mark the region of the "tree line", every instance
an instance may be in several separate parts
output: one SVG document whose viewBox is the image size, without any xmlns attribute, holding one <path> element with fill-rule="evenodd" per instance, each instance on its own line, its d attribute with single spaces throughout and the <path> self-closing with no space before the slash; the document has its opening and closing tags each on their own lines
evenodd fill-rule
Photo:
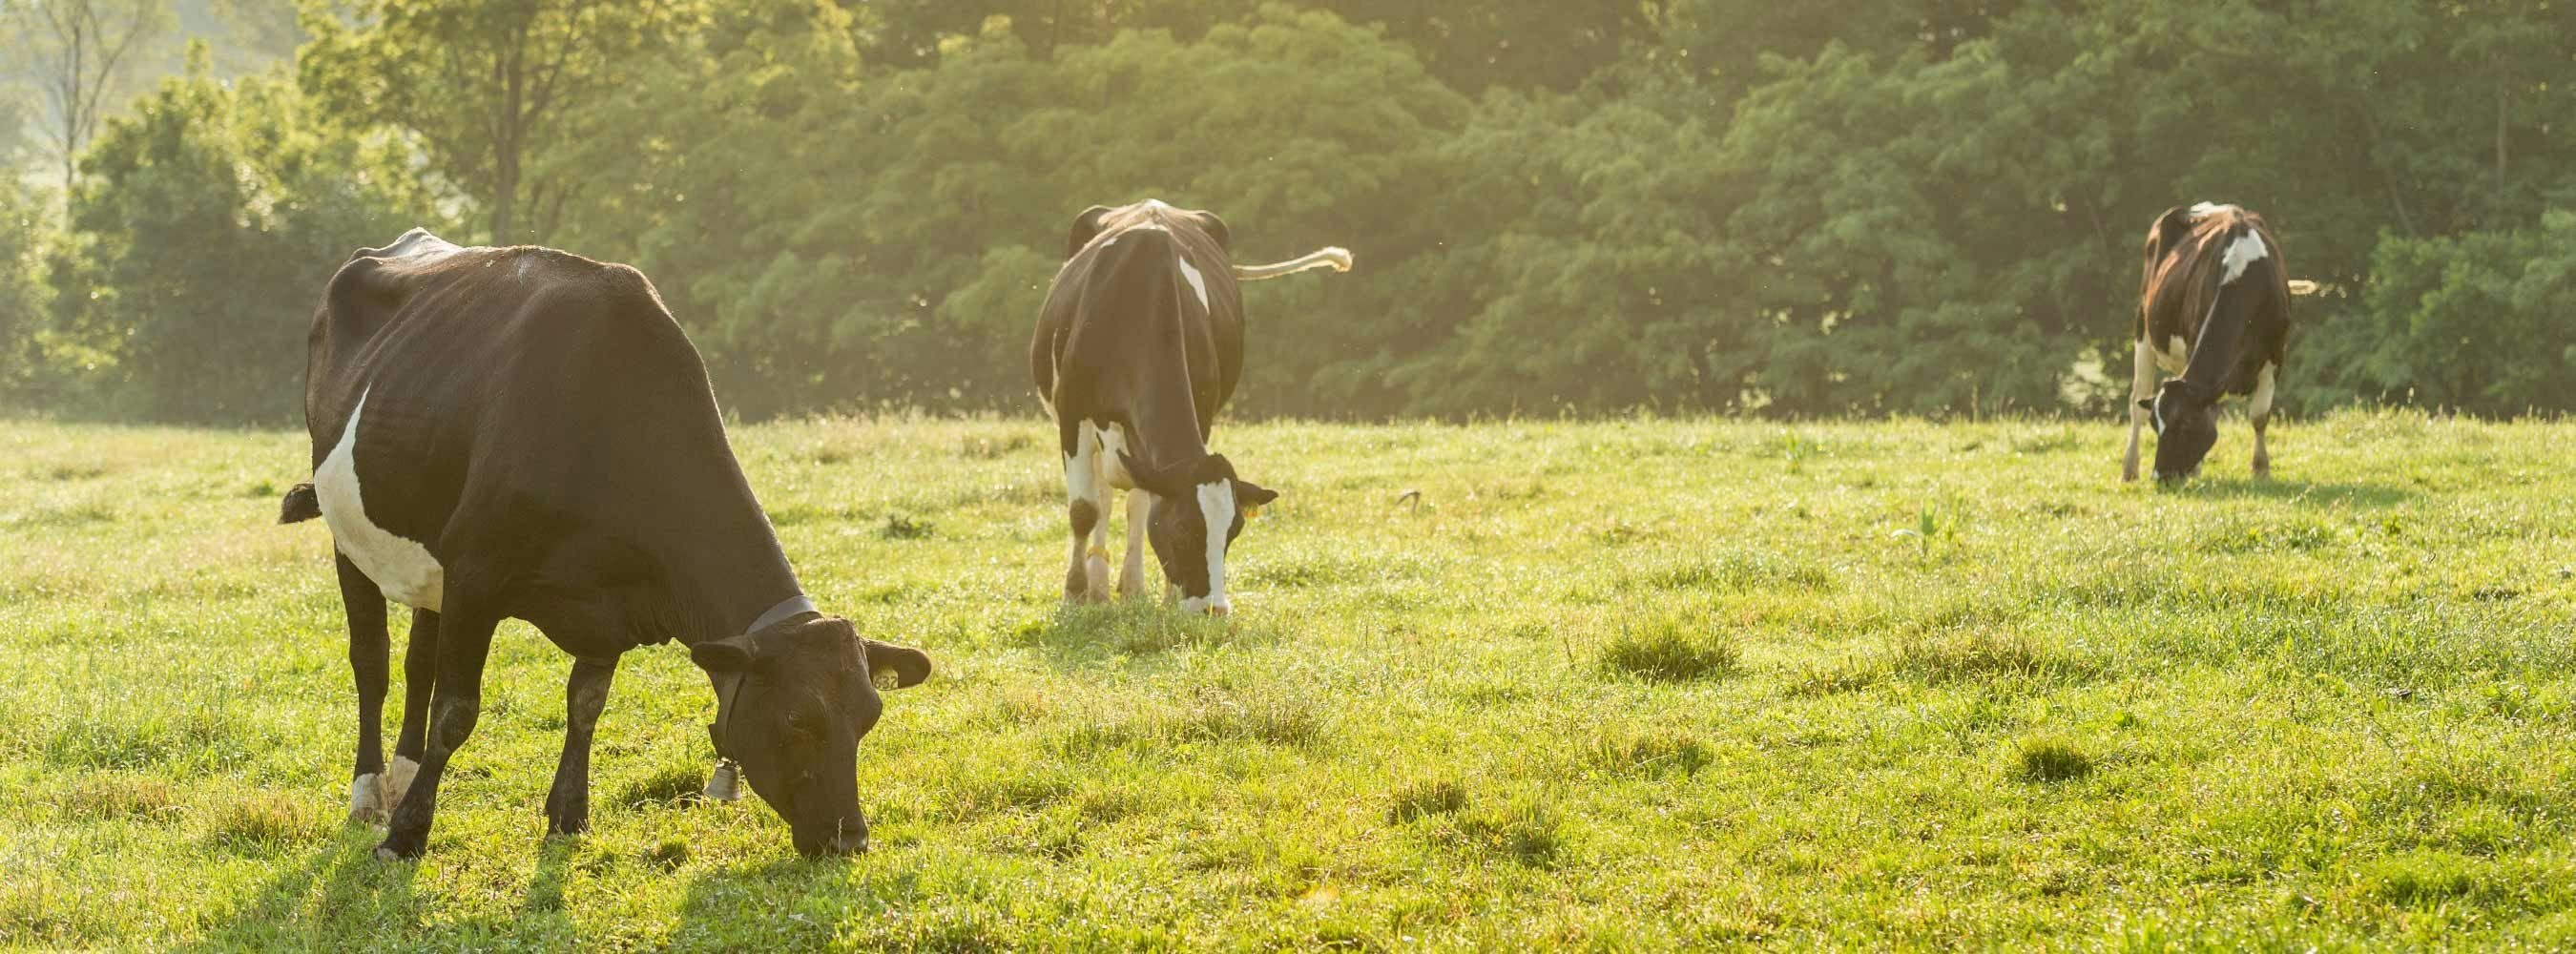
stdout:
<svg viewBox="0 0 2576 954">
<path fill-rule="evenodd" d="M 1225 215 L 1244 259 L 1282 258 L 1328 243 L 1355 249 L 1359 272 L 1250 288 L 1251 349 L 1239 407 L 1250 413 L 1354 417 L 1656 412 L 1820 416 L 2108 413 L 2124 398 L 2143 232 L 2165 207 L 2214 199 L 2265 213 L 2295 273 L 2327 288 L 2300 306 L 2282 387 L 2293 410 L 2382 401 L 2505 415 L 2576 408 L 2576 4 L 2556 0 L 1873 0 L 1443 0 L 867 0 L 310 0 L 286 29 L 291 55 L 246 75 L 215 68 L 206 53 L 105 116 L 54 182 L 32 148 L 0 190 L 0 396 L 21 409 L 176 421 L 279 423 L 298 417 L 305 333 L 321 285 L 349 253 L 421 224 L 461 242 L 541 243 L 642 267 L 698 342 L 729 408 L 750 416 L 898 406 L 1027 409 L 1026 337 L 1076 211 L 1151 196 Z M 71 0 L 0 0 L 12 16 Z"/>
</svg>

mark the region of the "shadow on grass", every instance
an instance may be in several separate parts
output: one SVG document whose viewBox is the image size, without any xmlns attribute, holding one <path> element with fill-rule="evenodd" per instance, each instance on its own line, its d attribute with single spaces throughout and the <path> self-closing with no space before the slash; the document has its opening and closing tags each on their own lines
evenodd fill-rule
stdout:
<svg viewBox="0 0 2576 954">
<path fill-rule="evenodd" d="M 2384 508 L 2410 502 L 2418 496 L 2414 490 L 2389 485 L 2291 480 L 2256 480 L 2248 478 L 2212 478 L 2202 477 L 2177 485 L 2157 485 L 2159 491 L 2183 496 L 2213 499 L 2262 499 L 2300 503 L 2333 504 L 2340 503 L 2363 507 Z"/>
<path fill-rule="evenodd" d="M 853 888 L 854 867 L 866 864 L 866 859 L 826 858 L 808 859 L 789 856 L 765 863 L 708 870 L 691 879 L 681 904 L 678 925 L 666 942 L 671 948 L 714 950 L 816 950 L 831 946 L 839 926 L 852 919 L 872 901 L 868 893 Z"/>
<path fill-rule="evenodd" d="M 1022 624 L 1012 635 L 1017 642 L 1044 650 L 1053 664 L 1063 668 L 1095 663 L 1110 657 L 1151 657 L 1177 649 L 1264 645 L 1278 640 L 1278 633 L 1267 625 L 1191 615 L 1150 600 L 1137 599 L 1098 605 L 1060 607 L 1048 616 Z"/>
<path fill-rule="evenodd" d="M 228 911 L 207 915 L 208 936 L 189 950 L 265 950 L 286 947 L 334 946 L 332 939 L 383 942 L 416 923 L 421 904 L 412 887 L 416 865 L 379 862 L 372 852 L 383 836 L 379 829 L 355 827 L 343 829 L 332 842 L 301 863 L 287 867 Z"/>
</svg>

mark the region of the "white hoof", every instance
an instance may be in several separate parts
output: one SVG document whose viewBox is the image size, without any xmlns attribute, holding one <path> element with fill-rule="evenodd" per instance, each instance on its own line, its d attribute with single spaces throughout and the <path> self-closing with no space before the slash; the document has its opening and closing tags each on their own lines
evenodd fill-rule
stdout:
<svg viewBox="0 0 2576 954">
<path fill-rule="evenodd" d="M 367 774 L 356 777 L 351 784 L 349 798 L 349 822 L 357 824 L 381 825 L 385 823 L 389 813 L 382 796 L 381 780 L 379 774 Z"/>
<path fill-rule="evenodd" d="M 385 771 L 382 787 L 382 806 L 388 816 L 398 804 L 413 782 L 419 769 L 418 763 L 407 757 L 396 756 Z"/>
<path fill-rule="evenodd" d="M 1109 563 L 1104 557 L 1092 556 L 1085 564 L 1086 582 L 1086 600 L 1093 602 L 1107 602 L 1110 597 L 1109 581 L 1111 580 Z"/>
</svg>

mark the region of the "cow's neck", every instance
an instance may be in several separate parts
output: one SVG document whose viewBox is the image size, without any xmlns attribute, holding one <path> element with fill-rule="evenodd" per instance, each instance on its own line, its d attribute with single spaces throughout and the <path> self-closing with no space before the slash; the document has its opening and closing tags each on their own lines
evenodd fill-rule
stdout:
<svg viewBox="0 0 2576 954">
<path fill-rule="evenodd" d="M 1204 430 L 1190 393 L 1185 370 L 1159 386 L 1147 389 L 1145 398 L 1136 402 L 1129 410 L 1130 452 L 1151 468 L 1157 469 L 1201 458 L 1207 454 Z"/>
<path fill-rule="evenodd" d="M 726 488 L 680 505 L 666 503 L 658 516 L 643 525 L 648 545 L 661 565 L 675 623 L 674 637 L 685 645 L 743 634 L 762 613 L 801 593 L 801 587 L 764 513 L 737 472 L 725 481 L 691 482 Z"/>
<path fill-rule="evenodd" d="M 2191 356 L 2182 377 L 2213 397 L 2220 393 L 2237 366 L 2259 291 L 2251 274 L 2234 283 L 2221 286 L 2213 297 L 2194 344 Z"/>
</svg>

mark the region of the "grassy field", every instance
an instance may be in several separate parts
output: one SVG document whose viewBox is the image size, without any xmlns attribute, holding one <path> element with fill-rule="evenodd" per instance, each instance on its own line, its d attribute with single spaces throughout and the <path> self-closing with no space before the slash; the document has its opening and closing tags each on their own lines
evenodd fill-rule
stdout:
<svg viewBox="0 0 2576 954">
<path fill-rule="evenodd" d="M 1039 422 L 826 420 L 742 428 L 738 448 L 812 594 L 872 636 L 927 648 L 939 676 L 899 694 L 859 759 L 877 850 L 853 861 L 801 861 L 765 807 L 688 804 L 708 765 L 709 691 L 680 651 L 658 646 L 628 656 L 599 732 L 592 835 L 551 843 L 540 837 L 569 661 L 516 622 L 497 639 L 481 726 L 452 771 L 426 859 L 375 862 L 376 831 L 343 825 L 355 706 L 324 528 L 270 524 L 306 453 L 301 436 L 0 423 L 0 942 L 32 947 L 880 948 L 1668 948 L 1705 945 L 2399 948 L 2576 945 L 2576 424 L 2480 424 L 2400 413 L 2348 413 L 2275 429 L 2276 481 L 2246 480 L 2247 431 L 2231 422 L 2202 480 L 2177 491 L 2117 483 L 2120 430 L 2103 423 L 1797 425 L 1656 421 L 1369 427 L 1269 424 L 1219 433 L 1248 478 L 1287 493 L 1237 543 L 1235 625 L 1207 625 L 1141 606 L 1059 612 L 1063 496 Z"/>
</svg>

